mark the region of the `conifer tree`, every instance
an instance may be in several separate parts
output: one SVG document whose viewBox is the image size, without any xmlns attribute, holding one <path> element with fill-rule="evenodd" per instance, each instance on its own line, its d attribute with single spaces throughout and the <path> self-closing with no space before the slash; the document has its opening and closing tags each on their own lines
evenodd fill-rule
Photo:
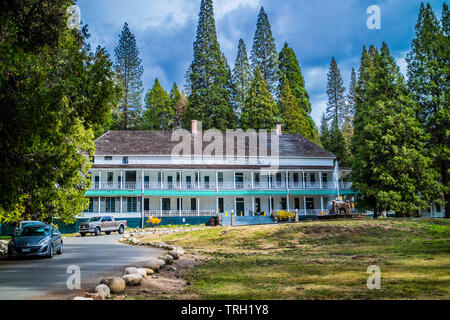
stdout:
<svg viewBox="0 0 450 320">
<path fill-rule="evenodd" d="M 344 95 L 345 89 L 340 71 L 334 58 L 333 57 L 329 67 L 328 78 L 327 91 L 328 99 L 327 116 L 327 120 L 336 120 L 340 127 L 341 126 L 345 109 L 345 100 Z"/>
<path fill-rule="evenodd" d="M 329 149 L 329 129 L 328 122 L 326 118 L 326 112 L 322 113 L 320 131 L 320 137 L 322 146 L 327 150 Z"/>
<path fill-rule="evenodd" d="M 239 40 L 238 51 L 237 56 L 232 74 L 232 79 L 234 90 L 233 95 L 233 99 L 235 107 L 235 113 L 240 114 L 246 99 L 247 93 L 249 89 L 252 79 L 251 70 L 244 41 L 241 39 Z"/>
<path fill-rule="evenodd" d="M 156 79 L 154 84 L 151 90 L 147 93 L 146 98 L 146 105 L 145 118 L 148 122 L 145 123 L 145 126 L 150 129 L 155 130 L 169 131 L 174 129 L 174 120 L 175 112 L 169 95 L 162 87 L 158 79 Z"/>
<path fill-rule="evenodd" d="M 142 104 L 143 86 L 142 82 L 143 70 L 142 61 L 139 57 L 139 51 L 137 46 L 135 37 L 131 32 L 126 22 L 121 33 L 118 46 L 115 49 L 115 67 L 118 79 L 123 91 L 122 98 L 119 105 L 120 119 L 120 125 L 124 131 L 137 126 L 139 125 L 139 120 L 142 114 Z"/>
<path fill-rule="evenodd" d="M 280 122 L 278 106 L 269 91 L 267 84 L 263 78 L 258 66 L 257 65 L 254 74 L 254 78 L 250 87 L 248 94 L 242 113 L 241 121 L 243 130 L 253 129 L 255 130 L 266 129 L 273 129 L 276 123 Z"/>
<path fill-rule="evenodd" d="M 278 56 L 268 17 L 263 7 L 261 7 L 257 21 L 257 26 L 253 41 L 253 45 L 251 53 L 251 58 L 252 68 L 255 72 L 256 66 L 259 66 L 261 73 L 269 88 L 269 92 L 275 96 L 280 78 L 278 64 Z"/>
<path fill-rule="evenodd" d="M 175 106 L 175 114 L 174 121 L 175 129 L 181 129 L 183 125 L 183 116 L 187 107 L 188 103 L 186 96 L 184 91 L 182 91 L 178 100 L 178 101 Z"/>
<path fill-rule="evenodd" d="M 380 52 L 371 46 L 368 53 L 364 48 L 361 60 L 360 77 L 358 85 L 356 89 L 355 130 L 352 146 L 354 157 L 352 173 L 356 189 L 360 191 L 357 197 L 359 207 L 363 209 L 373 209 L 375 219 L 381 211 L 394 211 L 399 216 L 407 216 L 417 213 L 417 210 L 427 205 L 427 200 L 436 189 L 435 174 L 430 168 L 430 159 L 422 155 L 425 139 L 423 131 L 418 121 L 414 116 L 415 104 L 405 85 L 404 80 L 386 44 L 384 42 Z"/>
<path fill-rule="evenodd" d="M 176 82 L 175 81 L 171 89 L 170 93 L 170 97 L 171 103 L 174 109 L 177 103 L 180 99 L 181 98 L 181 94 L 179 90 Z"/>
<path fill-rule="evenodd" d="M 349 88 L 349 91 L 347 95 L 347 100 L 345 105 L 344 118 L 342 129 L 342 134 L 344 141 L 346 149 L 350 152 L 351 148 L 351 141 L 353 134 L 353 120 L 355 104 L 357 79 L 355 70 L 352 67 L 351 80 Z M 351 164 L 351 158 L 348 163 Z"/>
<path fill-rule="evenodd" d="M 230 73 L 229 68 L 220 49 L 217 39 L 212 0 L 202 0 L 201 3 L 196 39 L 193 46 L 194 57 L 186 75 L 186 88 L 189 94 L 189 102 L 188 107 L 183 117 L 184 128 L 189 128 L 191 119 L 202 120 L 204 129 L 216 128 L 220 130 L 224 130 L 236 127 L 236 119 L 231 105 L 230 96 Z"/>
<path fill-rule="evenodd" d="M 279 98 L 279 110 L 283 118 L 283 122 L 284 130 L 289 133 L 298 133 L 302 135 L 307 139 L 311 139 L 315 137 L 309 136 L 308 126 L 305 120 L 304 113 L 303 109 L 300 108 L 290 88 L 288 79 L 285 75 L 281 83 Z"/>
<path fill-rule="evenodd" d="M 311 112 L 311 108 L 310 99 L 305 87 L 305 82 L 295 53 L 293 49 L 289 47 L 288 43 L 286 42 L 283 48 L 280 52 L 279 57 L 279 66 L 281 77 L 286 76 L 289 81 L 289 85 L 291 90 L 295 97 L 299 106 L 308 114 Z"/>
<path fill-rule="evenodd" d="M 408 87 L 413 93 L 418 106 L 416 114 L 428 137 L 426 153 L 433 161 L 435 169 L 439 172 L 442 183 L 441 188 L 443 193 L 436 200 L 444 196 L 446 217 L 450 219 L 450 184 L 449 180 L 450 170 L 450 137 L 449 133 L 450 121 L 449 92 L 449 84 L 450 56 L 449 52 L 450 46 L 448 28 L 448 7 L 444 4 L 441 26 L 430 5 L 422 3 L 415 30 L 415 37 L 412 42 L 412 50 L 407 54 L 408 70 Z"/>
</svg>

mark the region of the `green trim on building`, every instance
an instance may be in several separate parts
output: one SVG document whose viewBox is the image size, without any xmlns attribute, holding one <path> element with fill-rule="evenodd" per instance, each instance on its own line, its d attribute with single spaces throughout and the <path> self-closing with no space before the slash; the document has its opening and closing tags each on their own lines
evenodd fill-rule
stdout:
<svg viewBox="0 0 450 320">
<path fill-rule="evenodd" d="M 219 191 L 219 196 L 250 196 L 255 195 L 253 196 L 262 195 L 270 195 L 274 196 L 279 195 L 284 196 L 288 195 L 286 190 L 237 190 L 235 191 Z"/>
<path fill-rule="evenodd" d="M 216 195 L 216 191 L 194 191 L 174 190 L 145 190 L 144 192 L 144 196 L 166 196 L 187 197 L 199 197 L 203 196 L 210 197 L 215 197 Z"/>
<path fill-rule="evenodd" d="M 119 196 L 141 196 L 142 194 L 142 190 L 88 190 L 85 195 L 88 196 L 112 196 L 110 197 Z"/>
<path fill-rule="evenodd" d="M 336 190 L 290 190 L 290 195 L 335 195 L 337 194 Z M 339 191 L 339 194 L 342 195 L 349 195 L 356 194 L 356 193 L 350 190 L 347 190 L 343 191 Z"/>
</svg>

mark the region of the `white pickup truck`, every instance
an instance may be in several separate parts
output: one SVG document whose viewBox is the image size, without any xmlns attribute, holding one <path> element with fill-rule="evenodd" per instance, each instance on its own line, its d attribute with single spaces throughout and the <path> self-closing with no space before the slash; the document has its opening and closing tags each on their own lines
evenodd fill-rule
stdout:
<svg viewBox="0 0 450 320">
<path fill-rule="evenodd" d="M 127 226 L 127 220 L 115 220 L 114 217 L 108 216 L 99 216 L 97 217 L 92 217 L 86 222 L 81 223 L 79 227 L 79 232 L 82 237 L 89 233 L 95 234 L 95 236 L 100 236 L 101 232 L 105 232 L 108 236 L 112 232 L 117 232 L 122 235 Z"/>
</svg>

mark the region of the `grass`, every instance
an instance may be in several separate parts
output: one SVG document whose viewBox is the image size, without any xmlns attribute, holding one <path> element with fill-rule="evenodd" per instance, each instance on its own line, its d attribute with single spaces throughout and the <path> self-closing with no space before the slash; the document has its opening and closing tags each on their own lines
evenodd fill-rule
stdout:
<svg viewBox="0 0 450 320">
<path fill-rule="evenodd" d="M 318 221 L 293 224 L 240 227 L 236 228 L 226 227 L 208 228 L 204 230 L 166 235 L 162 236 L 152 235 L 145 239 L 152 240 L 159 239 L 167 243 L 179 245 L 185 248 L 188 253 L 198 254 L 207 257 L 202 264 L 185 272 L 184 276 L 192 285 L 186 288 L 188 293 L 203 299 L 450 299 L 450 221 L 433 219 L 408 220 L 404 219 L 378 219 L 380 220 L 344 221 Z M 367 269 L 371 265 L 378 265 L 381 270 L 381 290 L 368 290 L 366 283 L 368 278 Z"/>
</svg>

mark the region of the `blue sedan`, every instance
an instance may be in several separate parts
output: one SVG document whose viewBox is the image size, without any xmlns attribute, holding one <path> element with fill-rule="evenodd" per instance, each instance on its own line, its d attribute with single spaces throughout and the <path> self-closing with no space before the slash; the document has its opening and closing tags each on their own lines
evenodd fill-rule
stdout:
<svg viewBox="0 0 450 320">
<path fill-rule="evenodd" d="M 32 224 L 23 226 L 13 237 L 9 244 L 8 251 L 9 258 L 35 256 L 52 258 L 54 254 L 63 254 L 63 242 L 61 234 L 54 226 L 42 223 L 40 224 Z"/>
</svg>

